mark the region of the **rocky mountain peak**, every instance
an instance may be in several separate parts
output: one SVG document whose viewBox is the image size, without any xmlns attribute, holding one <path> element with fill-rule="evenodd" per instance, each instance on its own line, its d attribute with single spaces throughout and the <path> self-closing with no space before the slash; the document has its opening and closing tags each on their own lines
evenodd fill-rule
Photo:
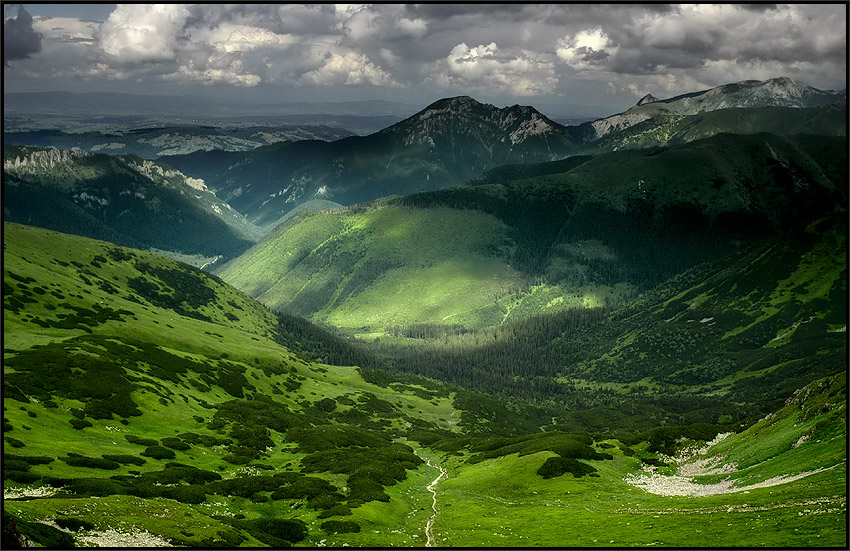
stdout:
<svg viewBox="0 0 850 551">
<path fill-rule="evenodd" d="M 439 136 L 449 133 L 459 132 L 466 134 L 481 132 L 496 140 L 509 141 L 513 146 L 533 136 L 547 134 L 557 134 L 561 132 L 561 127 L 530 106 L 516 105 L 500 108 L 488 103 L 482 103 L 468 96 L 458 96 L 438 100 L 411 117 L 382 131 L 381 134 L 401 136 L 405 144 L 426 143 L 433 145 Z"/>
<path fill-rule="evenodd" d="M 641 106 L 646 104 L 653 103 L 659 101 L 656 97 L 651 94 L 647 94 L 641 98 L 636 104 L 636 106 Z"/>
</svg>

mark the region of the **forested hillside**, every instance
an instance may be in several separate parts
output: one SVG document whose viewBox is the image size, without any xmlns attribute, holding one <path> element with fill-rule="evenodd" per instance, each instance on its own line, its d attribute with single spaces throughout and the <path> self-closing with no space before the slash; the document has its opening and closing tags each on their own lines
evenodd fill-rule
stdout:
<svg viewBox="0 0 850 551">
<path fill-rule="evenodd" d="M 221 276 L 272 308 L 318 321 L 361 336 L 388 334 L 396 327 L 426 324 L 472 329 L 499 325 L 538 314 L 617 303 L 649 289 L 692 266 L 731 254 L 745 244 L 794 231 L 817 217 L 834 212 L 846 203 L 846 138 L 757 134 L 752 136 L 722 135 L 678 146 L 574 158 L 537 165 L 512 165 L 486 172 L 466 186 L 406 196 L 333 212 L 312 213 L 292 218 L 243 255 L 217 270 Z"/>
</svg>

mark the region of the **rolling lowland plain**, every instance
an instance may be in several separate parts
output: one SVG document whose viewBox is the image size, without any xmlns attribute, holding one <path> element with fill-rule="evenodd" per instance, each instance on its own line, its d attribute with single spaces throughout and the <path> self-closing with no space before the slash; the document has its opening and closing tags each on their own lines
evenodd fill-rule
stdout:
<svg viewBox="0 0 850 551">
<path fill-rule="evenodd" d="M 494 108 L 464 97 L 442 100 L 403 122 L 370 136 L 279 143 L 248 151 L 202 151 L 164 159 L 18 146 L 4 146 L 4 341 L 3 546 L 269 546 L 846 547 L 847 139 L 845 94 L 820 91 L 789 79 L 739 83 L 667 100 L 645 102 L 621 114 L 575 127 L 560 126 L 528 107 Z"/>
</svg>

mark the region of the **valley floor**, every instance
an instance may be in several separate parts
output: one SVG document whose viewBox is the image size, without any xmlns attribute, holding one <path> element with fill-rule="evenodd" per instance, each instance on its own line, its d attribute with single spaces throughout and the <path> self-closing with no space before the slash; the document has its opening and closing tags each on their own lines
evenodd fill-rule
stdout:
<svg viewBox="0 0 850 551">
<path fill-rule="evenodd" d="M 628 475 L 640 473 L 640 461 L 613 449 L 613 461 L 591 461 L 601 476 L 576 478 L 569 474 L 546 480 L 535 473 L 539 466 L 552 452 L 507 456 L 471 465 L 464 462 L 464 456 L 435 456 L 431 450 L 417 450 L 429 462 L 409 474 L 406 480 L 389 489 L 391 502 L 370 502 L 354 510 L 351 518 L 363 527 L 359 533 L 324 535 L 308 513 L 294 515 L 307 519 L 309 534 L 298 546 L 387 546 L 516 547 L 543 546 L 568 547 L 614 546 L 761 547 L 842 547 L 846 542 L 845 462 L 829 472 L 820 472 L 792 482 L 733 493 L 700 497 L 655 495 L 627 482 Z M 164 524 L 191 523 L 193 532 L 214 531 L 218 522 L 209 516 L 217 510 L 249 510 L 248 500 L 232 498 L 212 509 L 209 503 L 194 507 L 167 500 L 141 500 L 128 496 L 112 496 L 100 499 L 6 499 L 5 508 L 22 519 L 41 520 L 61 514 L 108 519 L 113 531 L 103 530 L 78 537 L 79 544 L 142 543 L 157 546 L 167 541 L 156 535 Z M 136 514 L 148 509 L 152 517 L 143 521 Z M 248 540 L 241 545 L 255 546 L 260 542 Z"/>
</svg>

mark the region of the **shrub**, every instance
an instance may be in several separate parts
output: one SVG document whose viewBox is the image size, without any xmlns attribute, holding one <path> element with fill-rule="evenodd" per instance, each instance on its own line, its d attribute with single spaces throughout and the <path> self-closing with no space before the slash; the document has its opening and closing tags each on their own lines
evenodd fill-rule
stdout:
<svg viewBox="0 0 850 551">
<path fill-rule="evenodd" d="M 86 419 L 70 419 L 70 423 L 75 429 L 80 430 L 84 428 L 93 426 L 91 422 Z"/>
<path fill-rule="evenodd" d="M 131 455 L 121 454 L 102 454 L 103 459 L 111 461 L 122 464 L 132 464 L 140 466 L 146 463 L 145 459 Z"/>
<path fill-rule="evenodd" d="M 325 480 L 316 477 L 306 476 L 301 476 L 284 487 L 280 481 L 283 480 L 276 475 L 273 478 L 282 486 L 272 494 L 272 499 L 289 499 L 304 498 L 311 499 L 317 496 L 328 493 L 334 493 L 337 488 Z M 281 473 L 285 475 L 290 473 Z"/>
<path fill-rule="evenodd" d="M 254 457 L 235 454 L 227 454 L 222 457 L 222 460 L 235 465 L 244 465 L 249 463 Z"/>
<path fill-rule="evenodd" d="M 191 449 L 191 446 L 179 438 L 173 437 L 165 437 L 160 440 L 163 446 L 174 449 L 183 451 Z"/>
<path fill-rule="evenodd" d="M 138 408 L 136 403 L 130 398 L 129 394 L 113 394 L 112 396 L 102 399 L 94 399 L 85 404 L 84 413 L 95 419 L 113 419 L 113 413 L 125 418 L 133 416 L 139 416 L 143 414 Z"/>
<path fill-rule="evenodd" d="M 178 501 L 182 503 L 195 504 L 203 503 L 206 499 L 206 493 L 203 486 L 195 485 L 178 485 L 163 492 L 163 496 Z"/>
<path fill-rule="evenodd" d="M 29 483 L 34 482 L 40 479 L 40 475 L 25 471 L 21 471 L 4 468 L 3 471 L 3 478 L 20 483 Z"/>
<path fill-rule="evenodd" d="M 303 521 L 295 519 L 255 519 L 254 525 L 270 535 L 292 542 L 297 542 L 303 539 L 307 533 L 306 525 Z"/>
<path fill-rule="evenodd" d="M 342 495 L 337 493 L 323 493 L 307 501 L 307 506 L 314 509 L 330 509 L 345 498 Z"/>
<path fill-rule="evenodd" d="M 4 457 L 3 466 L 3 470 L 26 471 L 30 470 L 30 464 L 25 461 L 16 459 L 13 459 L 8 457 Z"/>
<path fill-rule="evenodd" d="M 124 485 L 114 480 L 109 479 L 91 478 L 80 478 L 71 480 L 67 486 L 70 491 L 77 494 L 91 496 L 97 496 L 101 497 L 110 495 L 127 493 Z"/>
<path fill-rule="evenodd" d="M 66 518 L 57 518 L 55 522 L 61 528 L 76 532 L 82 529 L 87 530 L 92 530 L 96 527 L 91 523 L 84 520 L 71 517 Z"/>
<path fill-rule="evenodd" d="M 46 456 L 24 456 L 8 453 L 3 454 L 3 458 L 8 462 L 8 460 L 16 460 L 25 462 L 29 465 L 49 464 L 55 460 L 54 458 Z M 6 466 L 6 463 L 3 464 Z"/>
<path fill-rule="evenodd" d="M 119 463 L 105 458 L 96 458 L 84 456 L 76 453 L 70 452 L 67 457 L 60 457 L 59 459 L 72 466 L 108 470 L 114 470 L 120 467 Z"/>
<path fill-rule="evenodd" d="M 322 530 L 329 534 L 344 533 L 355 533 L 360 532 L 361 528 L 355 521 L 346 521 L 330 520 L 325 522 L 321 526 Z"/>
<path fill-rule="evenodd" d="M 350 505 L 354 499 L 363 502 L 376 501 L 389 502 L 389 496 L 383 490 L 383 486 L 378 482 L 369 478 L 357 478 L 349 477 L 348 485 L 350 489 L 349 498 Z"/>
<path fill-rule="evenodd" d="M 214 493 L 220 495 L 233 495 L 248 498 L 258 492 L 276 490 L 281 483 L 272 476 L 248 476 L 244 477 L 219 481 L 209 486 L 210 493 Z"/>
<path fill-rule="evenodd" d="M 319 520 L 320 519 L 328 518 L 334 516 L 347 516 L 352 514 L 351 509 L 348 505 L 340 503 L 328 509 L 321 512 L 318 516 Z"/>
<path fill-rule="evenodd" d="M 155 445 L 147 447 L 145 451 L 141 452 L 140 456 L 141 455 L 149 457 L 156 459 L 173 459 L 177 456 L 172 450 Z"/>
<path fill-rule="evenodd" d="M 315 427 L 294 428 L 287 431 L 286 442 L 298 442 L 298 450 L 302 452 L 311 453 L 318 451 L 352 446 L 374 448 L 388 446 L 389 442 L 385 437 L 356 427 L 335 425 L 324 425 Z"/>
<path fill-rule="evenodd" d="M 74 539 L 71 535 L 51 526 L 42 523 L 25 521 L 18 519 L 14 519 L 13 522 L 16 531 L 37 545 L 48 548 L 64 548 L 66 549 L 74 547 Z M 4 547 L 13 548 L 16 547 L 4 537 Z M 7 520 L 5 510 L 4 512 L 4 536 L 6 536 L 6 530 Z"/>
<path fill-rule="evenodd" d="M 326 412 L 331 412 L 335 410 L 337 405 L 335 400 L 328 398 L 324 398 L 314 403 L 314 406 L 320 410 Z"/>
<path fill-rule="evenodd" d="M 591 466 L 581 462 L 573 458 L 565 457 L 550 457 L 544 463 L 536 472 L 545 478 L 552 478 L 563 474 L 570 471 L 577 479 L 587 474 L 595 473 L 598 470 Z"/>
</svg>

